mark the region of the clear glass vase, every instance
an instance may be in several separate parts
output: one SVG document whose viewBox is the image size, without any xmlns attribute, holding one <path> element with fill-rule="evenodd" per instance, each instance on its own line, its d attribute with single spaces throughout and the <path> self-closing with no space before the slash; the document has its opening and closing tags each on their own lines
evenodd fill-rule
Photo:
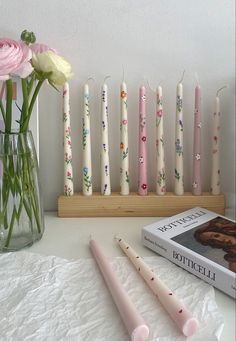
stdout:
<svg viewBox="0 0 236 341">
<path fill-rule="evenodd" d="M 18 132 L 8 133 L 0 132 L 0 252 L 16 251 L 31 245 L 42 237 L 44 230 L 44 218 L 41 198 L 40 194 L 38 162 L 31 130 L 24 133 L 16 133 Z"/>
</svg>

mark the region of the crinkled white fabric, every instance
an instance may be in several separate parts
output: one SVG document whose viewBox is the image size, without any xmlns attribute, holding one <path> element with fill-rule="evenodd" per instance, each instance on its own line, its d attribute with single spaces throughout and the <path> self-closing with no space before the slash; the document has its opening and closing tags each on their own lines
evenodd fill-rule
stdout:
<svg viewBox="0 0 236 341">
<path fill-rule="evenodd" d="M 9 341 L 109 341 L 126 341 L 130 340 L 129 336 L 94 260 L 92 259 L 67 260 L 52 256 L 46 256 L 25 252 L 18 252 L 0 255 L 0 340 Z M 128 293 L 150 329 L 149 341 L 201 341 L 205 340 L 209 341 L 218 340 L 223 327 L 223 319 L 218 310 L 214 297 L 214 291 L 212 287 L 162 257 L 156 256 L 145 258 L 146 263 L 151 266 L 159 276 L 184 302 L 201 324 L 199 330 L 194 336 L 187 338 L 182 335 L 135 269 L 128 259 L 123 257 L 109 260 Z"/>
</svg>

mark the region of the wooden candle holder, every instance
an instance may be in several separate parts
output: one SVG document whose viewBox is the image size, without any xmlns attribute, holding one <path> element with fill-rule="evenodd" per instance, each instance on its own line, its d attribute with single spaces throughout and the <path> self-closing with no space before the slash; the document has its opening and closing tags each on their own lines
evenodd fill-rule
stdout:
<svg viewBox="0 0 236 341">
<path fill-rule="evenodd" d="M 100 193 L 94 193 L 90 196 L 85 196 L 81 193 L 76 193 L 72 196 L 68 196 L 60 195 L 58 199 L 58 216 L 61 217 L 149 217 L 168 217 L 198 206 L 207 209 L 222 215 L 225 215 L 225 198 L 224 194 L 217 195 L 213 195 L 208 192 L 204 192 L 201 196 L 195 196 L 188 192 L 181 196 L 178 196 L 173 193 L 169 192 L 162 196 L 156 195 L 156 193 L 150 193 L 146 196 L 141 196 L 136 193 L 131 193 L 128 195 L 122 195 L 119 193 L 115 192 L 108 196 L 101 195 Z"/>
</svg>

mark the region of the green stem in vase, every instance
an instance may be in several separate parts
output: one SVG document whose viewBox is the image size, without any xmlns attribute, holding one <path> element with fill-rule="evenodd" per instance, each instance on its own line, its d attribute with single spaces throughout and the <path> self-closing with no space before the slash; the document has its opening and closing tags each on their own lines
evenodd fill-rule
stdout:
<svg viewBox="0 0 236 341">
<path fill-rule="evenodd" d="M 5 124 L 5 131 L 6 133 L 10 133 L 11 132 L 12 118 L 12 108 L 13 90 L 13 84 L 12 79 L 10 79 L 6 81 L 6 107 Z"/>
<path fill-rule="evenodd" d="M 0 100 L 0 109 L 2 114 L 3 122 L 4 120 L 4 124 L 5 126 L 6 115 L 2 100 L 1 98 Z"/>
<path fill-rule="evenodd" d="M 28 115 L 29 98 L 28 91 L 28 84 L 26 79 L 21 79 L 22 88 L 23 102 L 21 111 L 20 124 L 20 129 L 21 131 L 21 127 L 27 119 Z"/>
<path fill-rule="evenodd" d="M 28 127 L 29 123 L 33 108 L 40 90 L 41 87 L 43 83 L 46 78 L 42 78 L 44 79 L 39 80 L 35 89 L 28 108 L 28 111 L 26 119 L 22 123 L 22 125 L 20 129 L 20 132 L 24 132 L 28 130 Z"/>
</svg>

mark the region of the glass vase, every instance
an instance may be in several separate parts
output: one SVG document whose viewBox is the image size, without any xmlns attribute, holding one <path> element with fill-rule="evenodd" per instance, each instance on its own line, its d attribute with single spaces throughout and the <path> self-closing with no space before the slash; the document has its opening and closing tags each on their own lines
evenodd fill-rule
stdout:
<svg viewBox="0 0 236 341">
<path fill-rule="evenodd" d="M 14 132 L 10 133 L 0 132 L 0 252 L 16 251 L 31 245 L 42 237 L 44 230 L 44 218 L 41 198 L 40 193 L 38 163 L 33 137 L 31 131 L 23 133 Z"/>
</svg>

